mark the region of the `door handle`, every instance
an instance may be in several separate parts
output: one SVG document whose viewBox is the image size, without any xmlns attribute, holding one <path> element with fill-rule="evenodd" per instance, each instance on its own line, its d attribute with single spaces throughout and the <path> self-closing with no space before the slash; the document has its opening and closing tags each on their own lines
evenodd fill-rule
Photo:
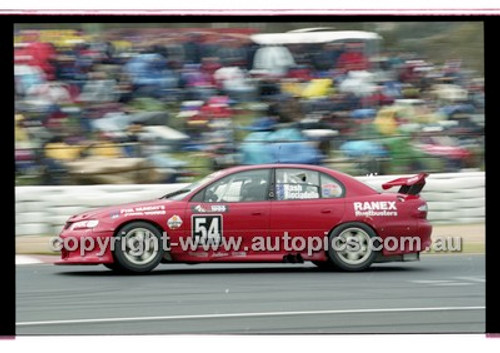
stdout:
<svg viewBox="0 0 500 353">
<path fill-rule="evenodd" d="M 256 212 L 251 212 L 251 215 L 258 216 L 262 215 L 262 212 L 258 211 L 254 211 Z"/>
<path fill-rule="evenodd" d="M 321 213 L 326 214 L 327 214 L 331 213 L 331 209 L 323 209 L 322 208 Z"/>
</svg>

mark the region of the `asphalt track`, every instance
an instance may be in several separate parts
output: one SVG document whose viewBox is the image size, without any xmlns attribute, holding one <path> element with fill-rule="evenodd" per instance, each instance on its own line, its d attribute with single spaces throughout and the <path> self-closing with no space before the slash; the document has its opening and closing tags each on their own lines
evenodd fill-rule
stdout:
<svg viewBox="0 0 500 353">
<path fill-rule="evenodd" d="M 376 264 L 368 271 L 360 273 L 323 272 L 310 263 L 300 264 L 217 264 L 195 265 L 162 265 L 150 274 L 139 276 L 116 275 L 102 266 L 55 266 L 50 264 L 16 265 L 17 319 L 17 335 L 40 334 L 113 334 L 224 333 L 230 334 L 253 333 L 479 333 L 485 332 L 485 255 L 424 255 L 420 262 Z"/>
</svg>

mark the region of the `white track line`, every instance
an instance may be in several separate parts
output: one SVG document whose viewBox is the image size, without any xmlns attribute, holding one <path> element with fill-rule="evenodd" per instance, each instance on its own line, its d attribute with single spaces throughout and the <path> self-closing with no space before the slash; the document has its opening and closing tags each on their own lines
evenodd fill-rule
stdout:
<svg viewBox="0 0 500 353">
<path fill-rule="evenodd" d="M 86 319 L 61 320 L 45 321 L 18 322 L 15 326 L 30 326 L 49 325 L 72 324 L 95 323 L 129 322 L 146 321 L 157 321 L 176 320 L 199 319 L 233 318 L 256 317 L 281 316 L 308 315 L 331 314 L 375 313 L 421 312 L 436 311 L 460 311 L 483 310 L 486 306 L 470 306 L 466 307 L 438 307 L 416 308 L 396 308 L 374 309 L 360 309 L 338 310 L 299 311 L 273 312 L 241 313 L 213 314 L 187 315 L 165 316 L 134 317 L 116 318 Z"/>
<path fill-rule="evenodd" d="M 42 263 L 44 263 L 35 257 L 22 255 L 16 255 L 15 260 L 15 264 L 18 265 L 39 264 Z"/>
<path fill-rule="evenodd" d="M 485 278 L 475 277 L 455 277 L 455 278 L 463 280 L 466 280 L 474 282 L 484 283 L 486 282 Z"/>
</svg>

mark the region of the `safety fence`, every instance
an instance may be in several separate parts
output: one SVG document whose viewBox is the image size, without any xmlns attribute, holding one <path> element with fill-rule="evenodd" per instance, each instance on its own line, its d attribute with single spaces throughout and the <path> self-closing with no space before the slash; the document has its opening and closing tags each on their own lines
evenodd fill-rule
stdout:
<svg viewBox="0 0 500 353">
<path fill-rule="evenodd" d="M 79 186 L 20 186 L 15 188 L 16 200 L 16 236 L 31 235 L 54 235 L 59 232 L 69 216 L 89 209 L 143 200 L 158 198 L 163 195 L 181 188 L 187 184 L 160 184 L 146 185 L 101 185 Z M 485 172 L 466 172 L 464 173 L 439 173 L 430 175 L 421 196 L 428 201 L 429 211 L 428 218 L 435 224 L 477 223 L 485 220 Z M 370 176 L 356 177 L 360 180 L 381 191 L 381 185 L 385 182 L 401 176 L 397 175 L 385 175 L 383 176 Z"/>
</svg>

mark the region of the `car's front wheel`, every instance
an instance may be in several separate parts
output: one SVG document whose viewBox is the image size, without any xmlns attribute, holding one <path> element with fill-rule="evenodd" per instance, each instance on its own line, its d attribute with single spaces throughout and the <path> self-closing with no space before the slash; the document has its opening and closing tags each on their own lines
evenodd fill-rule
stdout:
<svg viewBox="0 0 500 353">
<path fill-rule="evenodd" d="M 376 240 L 376 235 L 372 228 L 362 223 L 353 222 L 341 225 L 333 230 L 329 237 L 328 257 L 332 264 L 341 269 L 347 271 L 361 271 L 367 269 L 374 261 L 378 254 L 377 248 L 378 244 Z"/>
<path fill-rule="evenodd" d="M 150 223 L 144 222 L 132 222 L 122 227 L 116 234 L 117 239 L 113 254 L 116 262 L 110 267 L 115 270 L 122 270 L 133 273 L 143 273 L 148 272 L 155 268 L 160 262 L 164 254 L 164 250 L 162 244 L 160 231 Z"/>
</svg>

